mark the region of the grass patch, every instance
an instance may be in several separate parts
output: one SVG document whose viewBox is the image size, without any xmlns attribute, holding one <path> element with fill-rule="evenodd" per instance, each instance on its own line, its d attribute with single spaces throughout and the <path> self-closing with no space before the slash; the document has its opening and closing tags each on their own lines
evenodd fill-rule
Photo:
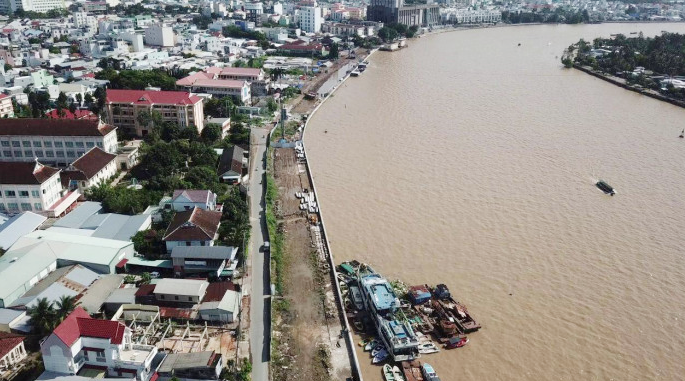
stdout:
<svg viewBox="0 0 685 381">
<path fill-rule="evenodd" d="M 276 216 L 275 205 L 278 195 L 278 189 L 273 176 L 273 161 L 271 158 L 271 150 L 269 150 L 267 157 L 267 171 L 266 178 L 267 182 L 266 197 L 266 219 L 271 245 L 271 260 L 272 278 L 274 282 L 276 290 L 279 295 L 283 295 L 284 285 L 284 269 L 285 265 L 284 250 L 284 244 L 285 238 L 281 227 Z"/>
</svg>

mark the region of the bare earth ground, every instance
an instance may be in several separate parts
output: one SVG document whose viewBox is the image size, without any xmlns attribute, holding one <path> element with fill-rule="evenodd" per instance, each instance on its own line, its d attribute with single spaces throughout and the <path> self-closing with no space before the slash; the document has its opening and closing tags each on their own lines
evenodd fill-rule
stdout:
<svg viewBox="0 0 685 381">
<path fill-rule="evenodd" d="M 344 380 L 350 377 L 350 365 L 343 341 L 339 348 L 337 344 L 341 328 L 335 306 L 324 255 L 317 252 L 316 238 L 306 213 L 299 210 L 300 203 L 294 194 L 310 187 L 303 165 L 298 163 L 293 149 L 275 149 L 274 174 L 279 190 L 278 215 L 282 223 L 286 238 L 285 247 L 286 256 L 284 297 L 289 303 L 290 309 L 282 313 L 274 328 L 274 336 L 277 340 L 282 359 L 274 359 L 272 374 L 274 380 Z"/>
</svg>

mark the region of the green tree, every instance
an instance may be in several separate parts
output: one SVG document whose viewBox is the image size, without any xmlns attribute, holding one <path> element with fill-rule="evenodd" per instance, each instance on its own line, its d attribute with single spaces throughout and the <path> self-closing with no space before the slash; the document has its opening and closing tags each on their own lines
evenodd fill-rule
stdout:
<svg viewBox="0 0 685 381">
<path fill-rule="evenodd" d="M 77 93 L 76 96 L 75 96 L 79 107 L 83 105 L 83 97 L 81 93 Z"/>
<path fill-rule="evenodd" d="M 144 272 L 141 276 L 141 283 L 144 284 L 148 284 L 150 283 L 152 278 L 150 273 L 148 272 Z"/>
<path fill-rule="evenodd" d="M 52 331 L 55 327 L 55 321 L 56 314 L 52 302 L 50 302 L 45 298 L 40 298 L 36 304 L 28 309 L 28 314 L 31 318 L 32 325 L 37 329 L 40 334 L 44 335 Z"/>
<path fill-rule="evenodd" d="M 64 109 L 68 107 L 68 99 L 65 93 L 60 91 L 60 92 L 56 101 L 56 104 L 58 108 L 60 108 Z"/>
<path fill-rule="evenodd" d="M 378 30 L 378 37 L 380 37 L 383 41 L 387 42 L 395 40 L 398 36 L 398 34 L 396 30 L 395 29 L 385 26 Z"/>
<path fill-rule="evenodd" d="M 64 320 L 67 316 L 73 312 L 77 305 L 76 300 L 73 296 L 62 295 L 55 305 L 55 310 L 56 316 L 60 322 Z"/>
<path fill-rule="evenodd" d="M 336 43 L 331 44 L 331 45 L 328 57 L 331 59 L 337 59 L 339 56 L 339 47 L 337 43 Z"/>
<path fill-rule="evenodd" d="M 221 137 L 222 133 L 222 129 L 221 125 L 213 123 L 208 123 L 202 131 L 201 136 L 203 140 L 206 144 L 213 144 L 217 142 Z"/>
</svg>

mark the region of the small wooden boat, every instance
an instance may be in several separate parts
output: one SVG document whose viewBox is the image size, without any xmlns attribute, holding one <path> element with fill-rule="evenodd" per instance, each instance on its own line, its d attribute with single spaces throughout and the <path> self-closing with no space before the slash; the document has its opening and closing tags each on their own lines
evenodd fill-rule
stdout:
<svg viewBox="0 0 685 381">
<path fill-rule="evenodd" d="M 469 341 L 469 339 L 465 337 L 454 337 L 456 338 L 452 338 L 446 343 L 445 347 L 448 349 L 460 348 L 466 345 Z"/>
<path fill-rule="evenodd" d="M 383 376 L 385 381 L 396 381 L 391 365 L 387 364 L 385 364 L 382 369 Z"/>
<path fill-rule="evenodd" d="M 364 345 L 364 351 L 370 351 L 375 348 L 378 344 L 378 342 L 376 339 L 372 339 L 371 341 Z"/>
<path fill-rule="evenodd" d="M 422 372 L 422 363 L 416 359 L 412 361 L 402 362 L 402 368 L 405 380 L 408 381 L 425 381 Z"/>
<path fill-rule="evenodd" d="M 596 186 L 606 194 L 612 196 L 616 193 L 613 187 L 603 180 L 599 180 L 596 184 Z"/>
<path fill-rule="evenodd" d="M 372 363 L 375 364 L 379 363 L 385 360 L 389 355 L 388 351 L 384 348 L 382 348 L 373 358 Z"/>
</svg>

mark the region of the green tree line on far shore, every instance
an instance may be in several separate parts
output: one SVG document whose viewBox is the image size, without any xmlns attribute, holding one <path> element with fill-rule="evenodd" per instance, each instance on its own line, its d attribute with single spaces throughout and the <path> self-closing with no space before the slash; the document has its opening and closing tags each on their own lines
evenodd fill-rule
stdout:
<svg viewBox="0 0 685 381">
<path fill-rule="evenodd" d="M 613 38 L 597 38 L 591 43 L 582 39 L 577 43 L 569 47 L 562 56 L 562 61 L 567 67 L 573 56 L 573 62 L 610 75 L 624 77 L 628 83 L 660 91 L 677 99 L 685 99 L 685 89 L 675 88 L 668 80 L 674 77 L 685 76 L 685 35 L 665 32 L 655 37 L 645 37 L 641 32 L 635 37 L 627 37 L 621 34 L 617 35 Z M 602 49 L 598 53 L 592 49 Z M 644 67 L 644 71 L 635 69 Z"/>
</svg>

